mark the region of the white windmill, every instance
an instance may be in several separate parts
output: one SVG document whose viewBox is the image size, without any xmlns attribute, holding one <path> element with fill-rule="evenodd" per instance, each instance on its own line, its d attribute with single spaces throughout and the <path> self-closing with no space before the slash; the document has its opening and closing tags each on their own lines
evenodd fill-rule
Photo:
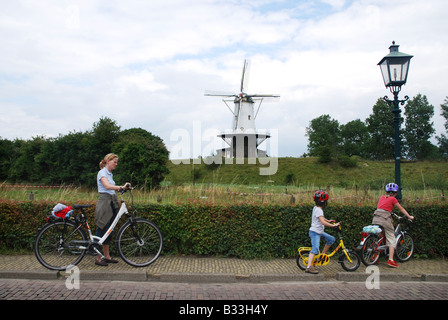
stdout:
<svg viewBox="0 0 448 320">
<path fill-rule="evenodd" d="M 268 98 L 279 98 L 279 95 L 269 94 L 248 94 L 244 91 L 247 89 L 247 80 L 249 63 L 246 59 L 244 62 L 240 89 L 240 93 L 236 94 L 227 94 L 207 91 L 204 96 L 216 96 L 228 98 L 232 97 L 235 99 L 222 99 L 233 115 L 232 128 L 229 132 L 221 133 L 219 136 L 230 146 L 217 151 L 219 156 L 224 156 L 227 158 L 253 158 L 266 156 L 266 151 L 258 149 L 258 146 L 271 136 L 266 132 L 257 132 L 255 125 L 255 121 L 261 106 L 263 99 Z M 226 102 L 234 102 L 234 109 L 232 110 Z M 254 115 L 254 108 L 255 102 L 259 102 L 256 113 Z"/>
</svg>

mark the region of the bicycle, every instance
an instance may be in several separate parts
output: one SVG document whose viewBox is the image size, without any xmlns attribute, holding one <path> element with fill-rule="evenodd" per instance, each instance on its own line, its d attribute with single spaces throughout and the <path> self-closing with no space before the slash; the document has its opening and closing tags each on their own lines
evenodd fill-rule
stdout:
<svg viewBox="0 0 448 320">
<path fill-rule="evenodd" d="M 360 258 L 357 252 L 354 251 L 345 247 L 342 235 L 342 229 L 340 224 L 337 228 L 338 232 L 339 245 L 329 254 L 324 254 L 319 251 L 319 254 L 314 257 L 312 265 L 315 266 L 322 266 L 327 265 L 330 261 L 331 257 L 335 255 L 338 250 L 342 248 L 342 252 L 340 256 L 338 261 L 341 265 L 343 269 L 350 272 L 358 269 L 360 265 Z M 308 263 L 308 259 L 310 252 L 313 249 L 310 247 L 300 247 L 297 252 L 296 261 L 298 267 L 302 270 L 306 270 Z"/>
<path fill-rule="evenodd" d="M 93 206 L 75 204 L 73 207 L 75 212 L 80 211 L 79 215 L 72 215 L 65 218 L 47 217 L 47 223 L 38 230 L 34 244 L 34 250 L 37 260 L 45 267 L 52 270 L 64 271 L 70 266 L 78 265 L 88 251 L 91 255 L 100 255 L 104 260 L 104 257 L 100 251 L 105 240 L 114 229 L 122 216 L 125 215 L 128 219 L 118 230 L 115 242 L 120 257 L 128 264 L 134 267 L 145 267 L 156 261 L 163 249 L 163 236 L 156 224 L 146 219 L 136 216 L 137 212 L 129 213 L 122 195 L 128 191 L 132 194 L 131 188 L 120 191 L 121 205 L 120 209 L 111 225 L 103 237 L 93 236 L 84 210 Z M 83 225 L 87 227 L 89 237 L 88 239 Z"/>
<path fill-rule="evenodd" d="M 386 240 L 383 228 L 380 226 L 383 230 L 378 234 L 370 234 L 363 232 L 361 241 L 358 247 L 363 264 L 367 266 L 372 265 L 377 263 L 381 254 L 385 254 L 388 258 L 388 246 L 386 246 Z M 400 262 L 406 262 L 411 258 L 414 252 L 414 242 L 412 237 L 408 231 L 408 226 L 402 227 L 401 220 L 405 219 L 411 221 L 410 219 L 398 216 L 398 215 L 392 212 L 391 214 L 399 221 L 394 232 L 396 240 L 395 245 L 395 258 Z"/>
</svg>

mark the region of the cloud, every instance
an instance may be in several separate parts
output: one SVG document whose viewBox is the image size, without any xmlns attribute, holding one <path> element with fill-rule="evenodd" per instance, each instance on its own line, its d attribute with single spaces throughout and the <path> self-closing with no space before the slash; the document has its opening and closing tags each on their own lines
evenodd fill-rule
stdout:
<svg viewBox="0 0 448 320">
<path fill-rule="evenodd" d="M 377 63 L 387 52 L 393 39 L 400 45 L 400 50 L 413 55 L 408 83 L 402 91 L 411 97 L 423 93 L 435 107 L 435 122 L 438 135 L 443 129 L 439 108 L 446 95 L 448 68 L 445 60 L 448 44 L 444 39 L 448 29 L 444 15 L 448 8 L 448 3 L 443 0 L 412 1 L 360 0 L 289 1 L 285 0 L 205 0 L 129 1 L 125 3 L 118 1 L 41 1 L 38 6 L 32 1 L 3 1 L 0 5 L 0 40 L 2 44 L 0 55 L 0 135 L 4 138 L 30 138 L 37 135 L 55 136 L 75 130 L 88 130 L 101 116 L 109 116 L 124 128 L 141 127 L 159 136 L 170 146 L 174 144 L 169 138 L 174 130 L 184 129 L 192 133 L 195 122 L 200 121 L 203 130 L 212 129 L 223 131 L 230 128 L 232 115 L 220 98 L 204 97 L 205 90 L 238 92 L 244 58 L 251 61 L 249 92 L 281 94 L 280 101 L 262 104 L 256 123 L 259 129 L 279 129 L 279 155 L 284 156 L 299 156 L 306 152 L 307 139 L 303 133 L 311 120 L 326 113 L 343 124 L 357 118 L 364 120 L 379 97 L 386 95 Z"/>
</svg>

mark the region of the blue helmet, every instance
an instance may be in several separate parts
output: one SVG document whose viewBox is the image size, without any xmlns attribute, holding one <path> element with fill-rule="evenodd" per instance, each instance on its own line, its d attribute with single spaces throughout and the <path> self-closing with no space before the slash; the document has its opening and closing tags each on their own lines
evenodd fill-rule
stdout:
<svg viewBox="0 0 448 320">
<path fill-rule="evenodd" d="M 397 184 L 393 183 L 390 183 L 386 185 L 385 190 L 387 192 L 398 192 L 399 190 L 399 186 Z"/>
</svg>

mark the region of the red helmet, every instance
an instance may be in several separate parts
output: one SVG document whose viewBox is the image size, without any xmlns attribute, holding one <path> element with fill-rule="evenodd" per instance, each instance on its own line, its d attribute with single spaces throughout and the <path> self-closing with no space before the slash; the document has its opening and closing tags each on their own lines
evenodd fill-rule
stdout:
<svg viewBox="0 0 448 320">
<path fill-rule="evenodd" d="M 329 196 L 325 191 L 319 190 L 317 191 L 316 191 L 313 197 L 314 200 L 316 204 L 321 205 L 325 204 L 328 199 L 329 199 Z"/>
</svg>

